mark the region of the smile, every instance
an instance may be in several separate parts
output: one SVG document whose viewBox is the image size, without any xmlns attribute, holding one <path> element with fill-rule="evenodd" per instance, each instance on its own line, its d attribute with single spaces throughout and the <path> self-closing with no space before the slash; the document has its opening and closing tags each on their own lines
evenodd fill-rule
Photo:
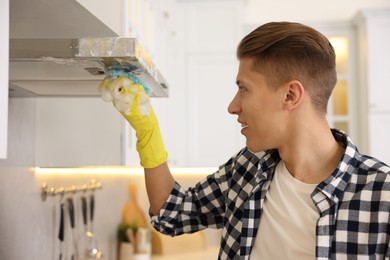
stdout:
<svg viewBox="0 0 390 260">
<path fill-rule="evenodd" d="M 244 129 L 248 127 L 249 126 L 245 124 L 241 124 L 241 129 Z"/>
</svg>

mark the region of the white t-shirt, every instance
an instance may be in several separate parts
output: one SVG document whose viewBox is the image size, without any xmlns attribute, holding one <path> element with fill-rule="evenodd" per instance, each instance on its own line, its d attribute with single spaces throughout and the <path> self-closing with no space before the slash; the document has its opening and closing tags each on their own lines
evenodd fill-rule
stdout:
<svg viewBox="0 0 390 260">
<path fill-rule="evenodd" d="M 265 198 L 259 227 L 254 246 L 250 256 L 250 260 L 276 260 L 297 259 L 302 260 L 311 259 L 315 259 L 316 241 L 316 223 L 319 218 L 319 213 L 310 196 L 317 184 L 306 184 L 294 178 L 288 171 L 283 161 L 281 161 L 276 168 L 275 174 Z"/>
</svg>

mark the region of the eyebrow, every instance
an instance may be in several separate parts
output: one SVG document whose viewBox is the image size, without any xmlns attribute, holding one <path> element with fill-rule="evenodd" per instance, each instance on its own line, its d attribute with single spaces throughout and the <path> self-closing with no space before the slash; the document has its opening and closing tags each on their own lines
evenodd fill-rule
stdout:
<svg viewBox="0 0 390 260">
<path fill-rule="evenodd" d="M 246 84 L 245 80 L 241 80 L 240 79 L 236 80 L 236 85 L 239 86 L 242 84 L 246 85 L 244 84 Z"/>
</svg>

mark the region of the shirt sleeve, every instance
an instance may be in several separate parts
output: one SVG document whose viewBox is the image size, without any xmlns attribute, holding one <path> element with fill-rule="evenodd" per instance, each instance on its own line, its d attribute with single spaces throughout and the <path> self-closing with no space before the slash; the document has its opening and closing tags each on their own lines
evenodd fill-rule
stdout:
<svg viewBox="0 0 390 260">
<path fill-rule="evenodd" d="M 186 233 L 192 233 L 207 228 L 221 228 L 223 224 L 226 205 L 226 196 L 228 189 L 228 176 L 231 175 L 231 159 L 216 172 L 208 176 L 193 187 L 186 190 L 181 187 L 180 184 L 176 183 L 170 195 L 157 216 L 151 216 L 151 223 L 157 231 L 172 236 L 180 235 Z"/>
</svg>

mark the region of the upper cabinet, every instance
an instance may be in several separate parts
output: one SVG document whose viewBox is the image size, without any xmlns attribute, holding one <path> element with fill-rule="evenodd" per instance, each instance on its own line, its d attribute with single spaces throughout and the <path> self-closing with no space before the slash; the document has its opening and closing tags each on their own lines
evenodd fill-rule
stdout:
<svg viewBox="0 0 390 260">
<path fill-rule="evenodd" d="M 9 29 L 9 0 L 2 0 L 0 3 L 0 47 L 1 45 L 0 52 L 0 159 L 4 159 L 7 158 L 7 142 L 8 120 L 8 49 L 9 39 L 8 35 Z"/>
<path fill-rule="evenodd" d="M 240 127 L 235 116 L 228 113 L 227 108 L 237 90 L 236 81 L 238 62 L 235 55 L 236 47 L 242 36 L 240 11 L 242 10 L 242 1 L 176 1 L 176 5 L 172 5 L 161 9 L 156 17 L 159 27 L 156 31 L 159 35 L 155 42 L 162 43 L 163 48 L 156 47 L 155 58 L 170 84 L 170 97 L 166 100 L 155 98 L 152 102 L 158 117 L 165 144 L 169 154 L 168 162 L 171 166 L 216 167 L 224 163 L 245 144 L 240 132 Z"/>
<path fill-rule="evenodd" d="M 387 97 L 390 93 L 390 88 L 386 85 L 390 80 L 390 47 L 390 9 L 386 9 L 384 10 L 368 10 L 362 11 L 357 15 L 355 20 L 358 30 L 359 56 L 359 62 L 361 70 L 365 72 L 361 76 L 360 81 L 367 86 L 366 88 L 368 100 L 368 110 L 371 112 L 390 112 L 390 104 Z"/>
</svg>

